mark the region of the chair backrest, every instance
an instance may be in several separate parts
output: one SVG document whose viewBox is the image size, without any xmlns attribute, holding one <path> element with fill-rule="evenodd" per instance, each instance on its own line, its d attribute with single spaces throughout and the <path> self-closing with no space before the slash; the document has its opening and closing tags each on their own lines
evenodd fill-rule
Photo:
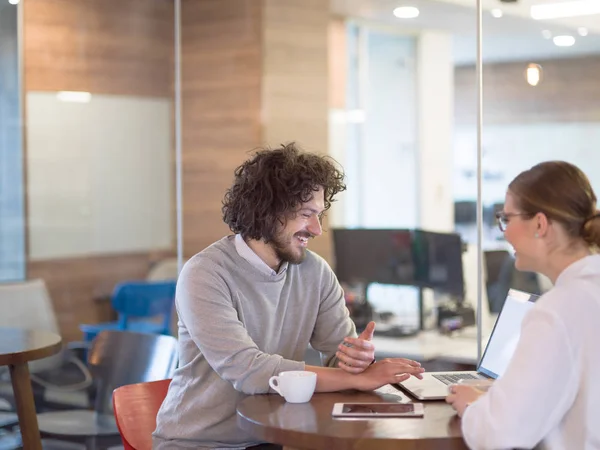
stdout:
<svg viewBox="0 0 600 450">
<path fill-rule="evenodd" d="M 510 258 L 510 253 L 506 250 L 490 250 L 484 252 L 484 262 L 487 275 L 486 279 L 486 283 L 495 283 L 499 280 L 502 269 L 502 267 L 506 264 L 506 260 Z"/>
<path fill-rule="evenodd" d="M 165 329 L 169 329 L 171 316 L 174 303 L 176 284 L 176 280 L 168 280 L 164 281 L 136 281 L 121 283 L 116 286 L 112 298 L 112 305 L 115 311 L 119 312 L 119 318 L 124 329 L 127 322 L 130 318 L 153 317 L 162 315 Z"/>
<path fill-rule="evenodd" d="M 146 278 L 147 281 L 153 281 L 176 280 L 178 277 L 178 262 L 177 258 L 168 258 L 158 261 L 151 266 Z"/>
<path fill-rule="evenodd" d="M 47 331 L 60 334 L 58 323 L 51 300 L 44 281 L 40 279 L 35 279 L 22 282 L 0 284 L 0 326 L 23 329 Z M 40 360 L 29 362 L 29 368 L 32 373 L 43 371 L 59 367 L 63 362 L 64 356 L 61 352 L 57 354 Z"/>
<path fill-rule="evenodd" d="M 112 413 L 112 392 L 117 388 L 125 385 L 171 378 L 177 365 L 177 340 L 172 336 L 121 331 L 101 331 L 94 340 L 88 356 L 88 363 L 91 371 L 97 383 L 97 390 L 95 410 L 100 413 Z"/>
<path fill-rule="evenodd" d="M 153 281 L 176 280 L 178 279 L 179 270 L 177 258 L 166 258 L 152 264 L 146 278 L 147 281 Z M 169 328 L 171 335 L 178 336 L 178 318 L 175 304 L 173 304 Z"/>
<path fill-rule="evenodd" d="M 156 381 L 123 386 L 114 390 L 113 395 L 113 407 L 117 425 L 122 439 L 125 450 L 152 450 L 152 434 L 156 427 L 156 417 L 162 403 L 167 394 L 171 379 Z"/>
</svg>

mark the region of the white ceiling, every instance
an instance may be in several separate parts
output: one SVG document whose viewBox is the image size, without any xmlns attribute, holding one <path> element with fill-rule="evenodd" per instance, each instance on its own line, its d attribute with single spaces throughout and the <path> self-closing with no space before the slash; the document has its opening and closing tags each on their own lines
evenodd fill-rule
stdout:
<svg viewBox="0 0 600 450">
<path fill-rule="evenodd" d="M 600 54 L 600 15 L 548 21 L 537 21 L 529 18 L 529 8 L 533 4 L 560 0 L 520 0 L 515 4 L 508 4 L 495 0 L 483 0 L 484 13 L 483 22 L 483 56 L 484 62 L 535 60 L 572 57 L 590 54 Z M 476 19 L 475 0 L 331 0 L 331 8 L 333 13 L 341 16 L 352 17 L 383 24 L 401 32 L 414 33 L 424 29 L 442 30 L 454 35 L 454 55 L 456 64 L 473 64 L 476 56 Z M 575 36 L 577 41 L 573 47 L 556 47 L 551 40 L 543 37 L 543 30 L 548 30 L 553 36 L 567 34 Z M 417 6 L 421 12 L 417 19 L 396 19 L 391 12 L 398 6 Z M 498 19 L 491 16 L 489 9 L 498 8 L 503 10 L 504 16 Z M 586 27 L 589 31 L 588 36 L 582 37 L 577 34 L 577 27 Z"/>
<path fill-rule="evenodd" d="M 571 0 L 519 0 L 513 3 L 505 3 L 498 0 L 482 0 L 482 8 L 488 11 L 495 8 L 502 9 L 505 14 L 532 20 L 530 14 L 530 8 L 534 5 L 560 3 Z M 576 31 L 578 27 L 585 27 L 591 32 L 600 33 L 600 15 L 591 15 L 578 17 L 539 21 L 542 25 L 555 25 L 564 26 Z M 475 0 L 437 0 L 443 2 L 460 5 L 466 7 L 475 8 L 476 3 Z"/>
</svg>

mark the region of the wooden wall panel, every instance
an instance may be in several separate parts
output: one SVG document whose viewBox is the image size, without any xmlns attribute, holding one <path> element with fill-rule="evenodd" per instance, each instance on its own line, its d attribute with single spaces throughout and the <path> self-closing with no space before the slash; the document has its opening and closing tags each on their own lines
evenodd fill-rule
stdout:
<svg viewBox="0 0 600 450">
<path fill-rule="evenodd" d="M 60 329 L 64 340 L 69 341 L 81 340 L 82 336 L 79 330 L 79 323 L 95 323 L 108 319 L 109 303 L 94 301 L 99 298 L 109 296 L 117 283 L 126 280 L 141 280 L 145 278 L 153 263 L 173 255 L 173 252 L 150 252 L 146 253 L 106 255 L 83 258 L 66 258 L 58 260 L 44 261 L 36 261 L 28 263 L 28 279 L 44 279 L 56 311 L 57 311 Z"/>
<path fill-rule="evenodd" d="M 331 18 L 329 23 L 328 34 L 328 61 L 329 80 L 328 89 L 329 107 L 333 109 L 345 109 L 346 105 L 346 96 L 348 69 L 347 34 L 345 18 Z"/>
<path fill-rule="evenodd" d="M 173 97 L 173 70 L 174 20 L 173 2 L 168 0 L 27 0 L 23 2 L 24 14 L 24 91 L 88 91 L 93 93 L 157 97 Z M 78 327 L 79 323 L 93 323 L 104 319 L 98 308 L 107 308 L 94 302 L 93 297 L 109 294 L 117 282 L 129 279 L 140 279 L 145 277 L 152 261 L 174 254 L 170 252 L 108 255 L 28 262 L 28 278 L 42 278 L 46 282 L 56 310 L 63 338 L 68 341 L 82 339 Z"/>
<path fill-rule="evenodd" d="M 286 142 L 295 141 L 305 150 L 322 154 L 328 154 L 329 68 L 328 47 L 329 41 L 329 2 L 318 0 L 264 0 L 263 27 L 262 91 L 263 140 L 272 147 Z M 324 231 L 324 235 L 310 242 L 310 248 L 331 262 L 332 242 L 330 234 Z"/>
<path fill-rule="evenodd" d="M 258 0 L 182 0 L 182 97 L 184 246 L 184 253 L 189 257 L 230 232 L 221 217 L 221 202 L 226 190 L 232 182 L 234 169 L 249 156 L 249 152 L 261 144 L 261 18 L 262 2 Z"/>
<path fill-rule="evenodd" d="M 600 121 L 600 82 L 598 76 L 600 72 L 600 56 L 588 56 L 556 60 L 535 61 L 543 67 L 544 80 L 536 88 L 527 84 L 524 75 L 527 62 L 488 64 L 484 64 L 484 124 L 491 124 L 525 122 L 545 122 Z M 455 75 L 455 112 L 457 124 L 476 125 L 476 82 L 474 65 L 456 68 Z"/>
<path fill-rule="evenodd" d="M 174 27 L 173 1 L 167 0 L 28 0 L 23 2 L 24 12 L 24 74 L 26 90 L 58 91 L 62 90 L 87 91 L 94 93 L 171 97 L 172 63 Z"/>
</svg>

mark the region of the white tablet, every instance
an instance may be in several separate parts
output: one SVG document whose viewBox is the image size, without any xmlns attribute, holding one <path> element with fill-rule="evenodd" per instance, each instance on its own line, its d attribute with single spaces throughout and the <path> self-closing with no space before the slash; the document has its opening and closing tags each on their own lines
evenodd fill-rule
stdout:
<svg viewBox="0 0 600 450">
<path fill-rule="evenodd" d="M 424 413 L 423 403 L 400 403 L 378 402 L 376 403 L 335 403 L 332 413 L 332 417 L 361 417 L 365 418 L 386 417 L 423 417 Z"/>
</svg>

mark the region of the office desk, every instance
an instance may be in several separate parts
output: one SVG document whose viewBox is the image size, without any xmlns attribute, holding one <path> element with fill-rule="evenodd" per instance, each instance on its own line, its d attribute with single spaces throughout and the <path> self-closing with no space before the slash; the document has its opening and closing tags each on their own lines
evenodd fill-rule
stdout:
<svg viewBox="0 0 600 450">
<path fill-rule="evenodd" d="M 334 403 L 347 402 L 395 401 L 395 397 L 373 393 L 349 391 L 338 393 L 315 393 L 310 402 L 302 404 L 290 404 L 278 395 L 260 395 L 250 396 L 241 401 L 237 406 L 238 426 L 260 439 L 286 446 L 286 450 L 298 449 L 327 450 L 400 450 L 405 449 L 434 450 L 467 450 L 460 429 L 460 421 L 450 406 L 443 402 L 430 402 L 425 404 L 425 414 L 423 418 L 390 418 L 366 420 L 362 419 L 332 419 L 331 414 Z"/>
<path fill-rule="evenodd" d="M 0 366 L 8 364 L 10 372 L 23 444 L 24 450 L 38 450 L 42 449 L 28 365 L 29 361 L 45 358 L 59 352 L 62 348 L 61 337 L 53 333 L 27 330 L 0 328 Z"/>
</svg>

